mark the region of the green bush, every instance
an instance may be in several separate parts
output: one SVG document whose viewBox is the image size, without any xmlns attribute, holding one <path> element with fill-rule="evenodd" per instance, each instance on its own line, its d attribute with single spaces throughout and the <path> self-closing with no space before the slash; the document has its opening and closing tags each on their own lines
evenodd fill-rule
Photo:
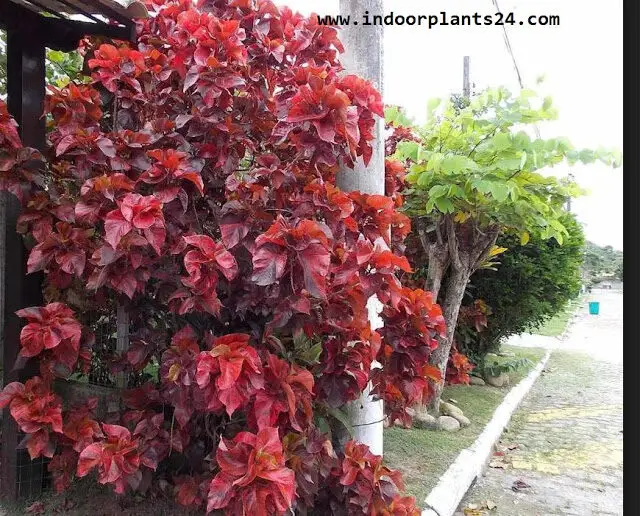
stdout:
<svg viewBox="0 0 640 516">
<path fill-rule="evenodd" d="M 533 237 L 524 245 L 520 245 L 520 237 L 507 235 L 499 238 L 497 245 L 509 249 L 500 256 L 500 263 L 495 270 L 481 269 L 475 273 L 468 288 L 471 299 L 483 299 L 491 309 L 491 313 L 487 318 L 487 325 L 481 332 L 462 326 L 457 329 L 457 340 L 460 351 L 466 354 L 478 365 L 482 364 L 487 353 L 498 350 L 501 339 L 536 328 L 565 308 L 568 302 L 579 294 L 581 285 L 581 268 L 583 256 L 584 236 L 583 229 L 572 214 L 568 213 L 563 216 L 562 224 L 568 229 L 568 235 L 561 246 L 554 240 L 544 240 Z"/>
</svg>

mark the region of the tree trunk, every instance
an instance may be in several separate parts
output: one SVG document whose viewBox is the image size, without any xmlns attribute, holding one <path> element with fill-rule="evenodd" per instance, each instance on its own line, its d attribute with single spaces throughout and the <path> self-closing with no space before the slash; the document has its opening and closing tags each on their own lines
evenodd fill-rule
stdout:
<svg viewBox="0 0 640 516">
<path fill-rule="evenodd" d="M 440 304 L 446 324 L 446 337 L 438 339 L 438 346 L 431 356 L 430 362 L 441 370 L 442 381 L 434 386 L 435 393 L 428 407 L 429 411 L 437 415 L 439 409 L 441 394 L 445 382 L 446 368 L 456 329 L 459 312 L 467 285 L 471 276 L 489 254 L 496 241 L 499 231 L 499 226 L 491 226 L 482 231 L 474 226 L 472 238 L 467 237 L 459 241 L 456 231 L 456 225 L 450 217 L 446 220 L 450 265 L 450 271 L 447 283 L 445 296 Z"/>
<path fill-rule="evenodd" d="M 422 248 L 427 256 L 427 278 L 424 285 L 424 290 L 432 293 L 434 301 L 437 301 L 441 285 L 450 263 L 449 248 L 444 242 L 442 232 L 442 220 L 437 220 L 434 226 L 428 228 L 426 219 L 417 217 L 414 221 Z"/>
<path fill-rule="evenodd" d="M 440 369 L 442 376 L 442 381 L 434 385 L 435 393 L 428 407 L 429 411 L 436 415 L 439 411 L 440 400 L 445 378 L 447 362 L 452 344 L 457 322 L 459 311 L 470 275 L 469 269 L 452 267 L 448 278 L 445 298 L 441 304 L 446 324 L 446 336 L 438 339 L 438 347 L 432 352 L 430 360 L 431 364 L 435 365 Z"/>
<path fill-rule="evenodd" d="M 437 301 L 443 279 L 449 265 L 449 258 L 447 248 L 443 248 L 436 243 L 430 245 L 428 251 L 428 274 L 424 289 L 432 293 L 434 301 Z"/>
</svg>

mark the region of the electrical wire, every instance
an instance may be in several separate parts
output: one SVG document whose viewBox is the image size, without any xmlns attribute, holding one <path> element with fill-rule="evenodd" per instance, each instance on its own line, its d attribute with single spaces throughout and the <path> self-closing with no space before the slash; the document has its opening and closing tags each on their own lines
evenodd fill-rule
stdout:
<svg viewBox="0 0 640 516">
<path fill-rule="evenodd" d="M 502 25 L 503 33 L 503 39 L 508 52 L 510 54 L 520 87 L 524 90 L 524 86 L 519 68 L 510 41 L 506 28 L 505 24 Z M 538 126 L 534 123 L 534 130 L 537 138 L 540 139 L 541 138 Z M 491 0 L 498 13 L 501 12 L 497 0 Z"/>
</svg>

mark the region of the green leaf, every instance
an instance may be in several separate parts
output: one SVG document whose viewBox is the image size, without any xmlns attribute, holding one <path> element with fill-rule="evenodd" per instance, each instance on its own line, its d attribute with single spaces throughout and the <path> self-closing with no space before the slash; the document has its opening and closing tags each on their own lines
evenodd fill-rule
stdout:
<svg viewBox="0 0 640 516">
<path fill-rule="evenodd" d="M 521 235 L 520 240 L 520 245 L 525 245 L 529 242 L 530 238 L 530 235 L 528 231 L 524 231 Z"/>
<path fill-rule="evenodd" d="M 434 175 L 430 172 L 426 171 L 419 175 L 417 180 L 416 183 L 418 186 L 426 186 L 430 184 Z M 409 176 L 407 176 L 407 180 L 410 181 Z"/>
<path fill-rule="evenodd" d="M 513 184 L 509 184 L 508 187 L 510 196 L 512 201 L 517 201 L 519 197 L 519 190 L 518 186 Z"/>
<path fill-rule="evenodd" d="M 457 185 L 453 184 L 449 186 L 449 187 L 447 195 L 449 198 L 464 198 L 465 194 L 464 190 Z"/>
<path fill-rule="evenodd" d="M 525 151 L 523 151 L 520 161 L 520 169 L 523 169 L 526 163 L 527 159 L 527 152 Z"/>
<path fill-rule="evenodd" d="M 443 197 L 439 197 L 435 199 L 435 204 L 439 211 L 443 213 L 453 213 L 455 210 L 454 204 L 447 198 Z"/>
<path fill-rule="evenodd" d="M 420 147 L 419 143 L 411 141 L 405 141 L 399 143 L 396 150 L 396 155 L 403 159 L 408 159 L 415 162 L 417 159 L 419 148 Z"/>
<path fill-rule="evenodd" d="M 456 173 L 461 172 L 467 170 L 475 170 L 479 168 L 475 161 L 465 156 L 457 155 L 452 155 L 444 158 L 441 163 L 441 169 L 443 173 Z"/>
<path fill-rule="evenodd" d="M 473 181 L 472 185 L 477 191 L 481 193 L 486 194 L 490 192 L 492 188 L 492 182 L 485 180 L 484 180 Z"/>
<path fill-rule="evenodd" d="M 301 331 L 293 335 L 293 341 L 295 349 L 308 349 L 312 344 L 312 340 L 304 333 Z"/>
<path fill-rule="evenodd" d="M 435 185 L 430 189 L 428 194 L 430 198 L 436 198 L 444 196 L 448 191 L 449 186 L 445 185 Z"/>
<path fill-rule="evenodd" d="M 347 414 L 338 408 L 328 407 L 327 412 L 335 419 L 341 423 L 348 432 L 351 437 L 353 437 L 353 428 L 350 422 Z"/>
<path fill-rule="evenodd" d="M 504 202 L 509 195 L 509 187 L 505 184 L 496 182 L 492 182 L 490 191 L 492 196 L 499 202 Z"/>
<path fill-rule="evenodd" d="M 504 132 L 500 132 L 491 139 L 491 143 L 493 147 L 496 151 L 501 151 L 510 147 L 511 145 L 511 137 L 509 133 Z"/>
<path fill-rule="evenodd" d="M 433 172 L 439 172 L 441 169 L 441 165 L 443 157 L 444 156 L 440 153 L 435 152 L 431 154 L 431 155 L 427 163 L 427 169 Z"/>
<path fill-rule="evenodd" d="M 330 434 L 331 430 L 331 428 L 326 418 L 316 415 L 314 418 L 316 427 L 321 433 L 326 434 Z"/>
<path fill-rule="evenodd" d="M 312 346 L 308 349 L 298 354 L 296 357 L 307 364 L 312 365 L 317 364 L 323 349 L 322 344 L 319 342 Z"/>
</svg>

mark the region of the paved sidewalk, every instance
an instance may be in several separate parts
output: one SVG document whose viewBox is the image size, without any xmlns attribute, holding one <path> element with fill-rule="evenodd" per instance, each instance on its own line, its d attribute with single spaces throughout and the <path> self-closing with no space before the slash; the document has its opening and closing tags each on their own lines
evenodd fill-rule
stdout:
<svg viewBox="0 0 640 516">
<path fill-rule="evenodd" d="M 586 308 L 581 311 L 567 339 L 557 341 L 545 370 L 514 416 L 501 441 L 504 456 L 494 456 L 493 466 L 467 493 L 458 510 L 473 507 L 477 512 L 466 510 L 470 514 L 483 514 L 501 516 L 573 515 L 578 516 L 601 515 L 622 515 L 623 414 L 622 405 L 622 292 L 594 291 L 592 299 L 601 301 L 600 316 L 590 316 Z M 530 486 L 515 490 L 511 487 L 519 480 Z"/>
</svg>

